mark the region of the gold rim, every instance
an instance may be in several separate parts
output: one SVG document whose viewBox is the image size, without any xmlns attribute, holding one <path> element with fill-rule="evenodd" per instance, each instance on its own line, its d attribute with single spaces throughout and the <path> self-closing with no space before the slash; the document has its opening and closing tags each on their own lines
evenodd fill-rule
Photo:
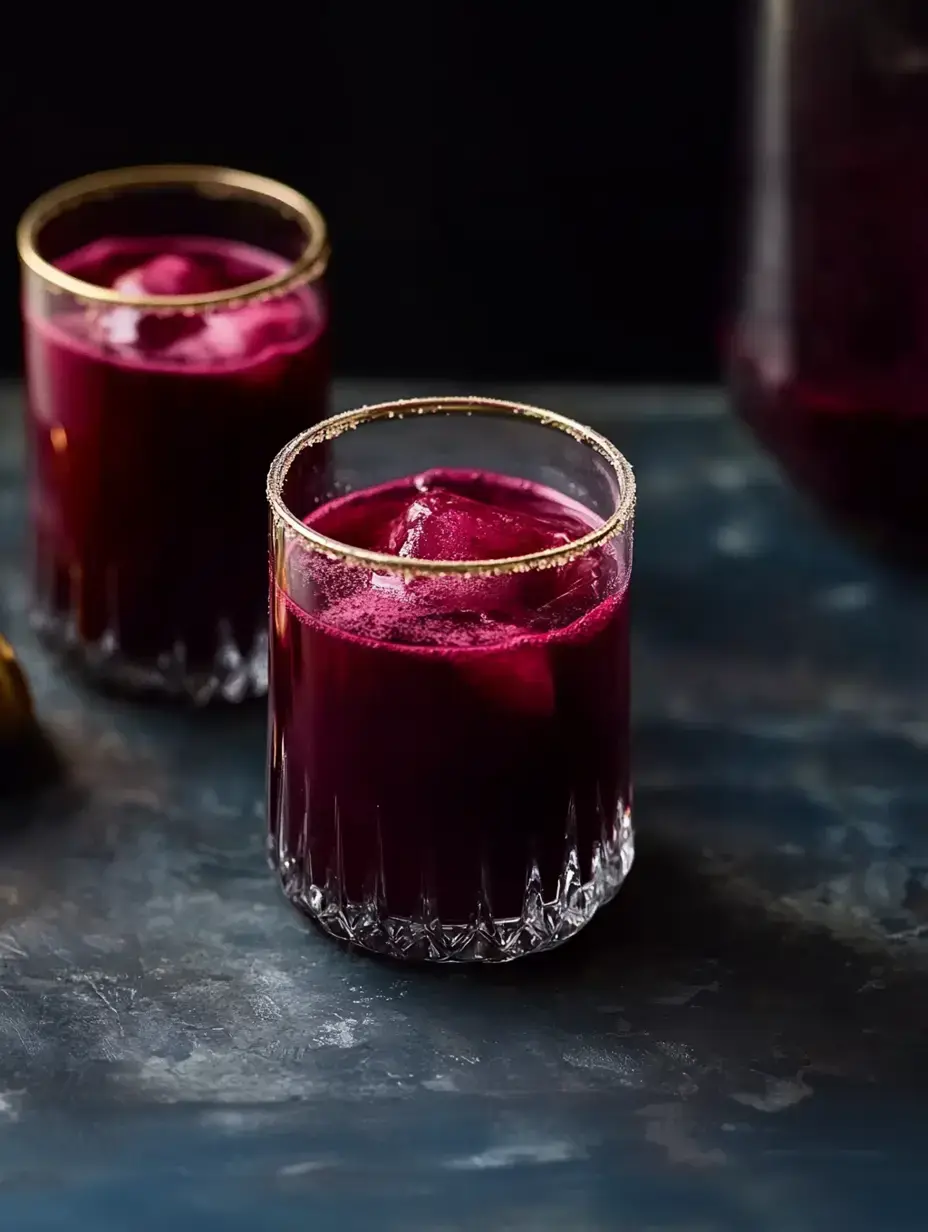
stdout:
<svg viewBox="0 0 928 1232">
<path fill-rule="evenodd" d="M 329 248 L 325 222 L 321 212 L 309 199 L 285 185 L 264 177 L 223 167 L 178 164 L 131 167 L 92 174 L 64 184 L 39 197 L 24 213 L 17 228 L 17 248 L 23 265 L 58 291 L 68 292 L 81 302 L 124 305 L 155 310 L 191 310 L 235 305 L 259 298 L 281 294 L 297 286 L 320 278 L 328 264 Z M 214 197 L 243 197 L 262 202 L 300 225 L 307 240 L 301 253 L 284 271 L 235 288 L 198 295 L 160 296 L 131 296 L 84 281 L 56 268 L 39 254 L 36 241 L 43 227 L 62 213 L 88 201 L 130 191 L 169 186 L 188 187 L 202 195 Z"/>
<path fill-rule="evenodd" d="M 634 514 L 636 489 L 632 468 L 622 453 L 604 436 L 566 417 L 544 409 L 503 400 L 478 397 L 409 399 L 363 407 L 333 416 L 296 437 L 282 449 L 272 463 L 267 480 L 267 500 L 275 517 L 317 551 L 329 558 L 403 576 L 426 575 L 439 576 L 496 575 L 563 566 L 599 544 L 624 532 Z M 522 556 L 470 561 L 445 561 L 405 558 L 343 544 L 304 524 L 288 507 L 283 498 L 283 486 L 292 463 L 304 449 L 335 438 L 366 423 L 379 420 L 438 414 L 465 414 L 514 415 L 560 431 L 595 450 L 612 466 L 619 483 L 620 495 L 615 509 L 601 526 L 569 544 Z"/>
</svg>

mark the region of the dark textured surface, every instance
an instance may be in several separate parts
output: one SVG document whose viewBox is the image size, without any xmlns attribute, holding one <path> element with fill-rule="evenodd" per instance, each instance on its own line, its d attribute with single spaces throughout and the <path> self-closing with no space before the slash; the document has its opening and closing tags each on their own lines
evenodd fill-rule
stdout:
<svg viewBox="0 0 928 1232">
<path fill-rule="evenodd" d="M 638 863 L 620 899 L 576 942 L 554 955 L 495 971 L 409 971 L 346 952 L 305 926 L 284 903 L 262 860 L 264 710 L 194 713 L 103 700 L 57 672 L 28 634 L 19 550 L 23 514 L 18 408 L 11 394 L 0 411 L 0 627 L 16 643 L 32 680 L 42 718 L 69 771 L 62 784 L 0 803 L 4 839 L 0 902 L 0 1227 L 14 1229 L 336 1229 L 661 1230 L 923 1230 L 928 1120 L 928 598 L 905 594 L 821 530 L 732 423 L 718 397 L 521 388 L 514 392 L 607 429 L 635 463 L 640 489 L 634 584 Z M 340 390 L 343 405 L 419 390 L 370 385 Z"/>
</svg>

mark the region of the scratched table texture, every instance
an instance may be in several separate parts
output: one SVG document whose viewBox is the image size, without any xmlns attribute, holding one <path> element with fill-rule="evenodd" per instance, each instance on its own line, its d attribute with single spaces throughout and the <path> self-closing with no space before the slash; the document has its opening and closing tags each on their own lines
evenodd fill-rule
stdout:
<svg viewBox="0 0 928 1232">
<path fill-rule="evenodd" d="M 489 390 L 564 411 L 607 431 L 636 464 L 640 500 L 633 584 L 638 862 L 623 893 L 579 939 L 555 954 L 493 970 L 407 969 L 339 948 L 304 923 L 283 900 L 264 861 L 264 707 L 198 713 L 102 698 L 55 669 L 29 634 L 20 551 L 24 508 L 19 393 L 11 386 L 0 403 L 0 626 L 21 650 L 49 736 L 67 767 L 63 780 L 0 802 L 0 1228 L 16 1230 L 354 1229 L 805 1232 L 822 1229 L 922 1232 L 928 1222 L 928 597 L 904 592 L 819 526 L 734 422 L 719 394 L 552 387 Z M 338 388 L 341 407 L 434 389 L 382 382 Z"/>
</svg>

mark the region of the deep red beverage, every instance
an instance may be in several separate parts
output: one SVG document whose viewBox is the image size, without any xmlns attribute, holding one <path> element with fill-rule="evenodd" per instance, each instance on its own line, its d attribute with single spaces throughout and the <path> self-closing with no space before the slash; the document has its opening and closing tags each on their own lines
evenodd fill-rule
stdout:
<svg viewBox="0 0 928 1232">
<path fill-rule="evenodd" d="M 582 887 L 600 878 L 601 902 L 612 896 L 630 862 L 628 574 L 609 541 L 559 567 L 494 576 L 404 577 L 326 560 L 295 541 L 274 588 L 271 623 L 271 689 L 270 848 L 289 895 L 333 932 L 394 953 L 403 949 L 403 921 L 416 921 L 420 935 L 409 951 L 418 957 L 454 957 L 454 928 L 460 930 L 462 957 L 472 956 L 474 929 L 507 936 L 513 955 L 535 948 L 528 932 L 497 924 L 527 918 L 544 903 L 567 903 L 564 937 L 586 920 Z M 435 470 L 335 499 L 311 514 L 306 524 L 341 543 L 424 560 L 463 561 L 519 556 L 571 543 L 603 522 L 586 508 L 547 487 L 486 472 Z M 435 952 L 420 943 L 432 926 Z M 548 934 L 537 948 L 557 942 Z"/>
<path fill-rule="evenodd" d="M 52 629 L 137 668 L 154 669 L 167 658 L 184 673 L 222 676 L 222 658 L 248 657 L 264 625 L 267 597 L 263 564 L 266 521 L 261 499 L 262 480 L 277 449 L 300 428 L 325 416 L 329 377 L 326 306 L 319 289 L 304 285 L 276 297 L 201 312 L 160 314 L 125 305 L 83 305 L 67 296 L 50 312 L 25 311 L 31 466 L 30 497 L 39 616 Z M 270 252 L 219 238 L 102 238 L 55 261 L 56 268 L 90 283 L 133 295 L 195 295 L 237 287 L 286 270 L 286 261 Z M 234 671 L 222 683 L 233 696 L 237 686 Z"/>
<path fill-rule="evenodd" d="M 864 546 L 892 564 L 919 571 L 928 570 L 928 486 L 925 482 L 925 469 L 928 464 L 928 371 L 906 392 L 887 382 L 882 392 L 863 383 L 833 381 L 822 385 L 795 379 L 775 389 L 766 385 L 749 355 L 735 356 L 731 368 L 731 389 L 739 412 L 777 459 L 796 487 L 813 499 L 823 512 Z"/>
</svg>

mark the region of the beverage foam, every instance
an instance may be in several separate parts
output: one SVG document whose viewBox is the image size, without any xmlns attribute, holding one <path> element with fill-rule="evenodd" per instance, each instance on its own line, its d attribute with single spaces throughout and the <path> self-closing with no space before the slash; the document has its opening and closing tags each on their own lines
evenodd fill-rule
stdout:
<svg viewBox="0 0 928 1232">
<path fill-rule="evenodd" d="M 626 587 L 613 544 L 599 545 L 564 566 L 491 576 L 404 576 L 332 561 L 294 543 L 288 561 L 288 595 L 280 595 L 296 618 L 362 642 L 443 654 L 491 650 L 583 638 L 594 633 L 612 614 Z M 418 559 L 468 560 L 470 552 L 496 553 L 477 557 L 490 559 L 565 546 L 602 522 L 589 509 L 540 485 L 484 472 L 433 471 L 333 500 L 307 518 L 307 523 L 324 534 L 355 546 L 395 551 L 413 541 Z"/>
</svg>

